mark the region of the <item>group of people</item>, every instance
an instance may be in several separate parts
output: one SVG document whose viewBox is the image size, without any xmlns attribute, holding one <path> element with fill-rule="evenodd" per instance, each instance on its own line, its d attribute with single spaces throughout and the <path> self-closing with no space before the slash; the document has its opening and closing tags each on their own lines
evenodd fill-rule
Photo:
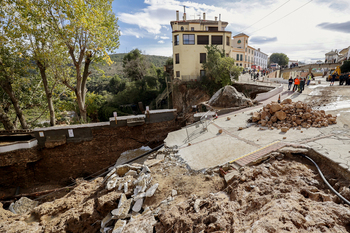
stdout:
<svg viewBox="0 0 350 233">
<path fill-rule="evenodd" d="M 295 76 L 297 77 L 293 79 L 292 76 L 290 78 L 288 84 L 288 90 L 290 90 L 294 82 L 294 85 L 292 89 L 293 92 L 297 91 L 301 94 L 305 87 L 305 83 L 308 86 L 313 77 L 312 76 L 310 73 L 307 77 L 299 77 L 299 75 Z"/>
<path fill-rule="evenodd" d="M 350 85 L 350 72 L 349 72 L 345 74 L 341 74 L 339 78 L 339 85 L 344 85 L 342 84 L 346 85 Z"/>
</svg>

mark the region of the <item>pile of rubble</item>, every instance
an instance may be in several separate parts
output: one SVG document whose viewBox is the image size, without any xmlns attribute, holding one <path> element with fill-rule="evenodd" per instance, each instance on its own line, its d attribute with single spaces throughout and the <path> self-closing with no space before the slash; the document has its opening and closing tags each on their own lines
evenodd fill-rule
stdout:
<svg viewBox="0 0 350 233">
<path fill-rule="evenodd" d="M 101 232 L 122 232 L 127 230 L 123 230 L 129 221 L 125 219 L 130 219 L 129 222 L 135 221 L 135 217 L 138 218 L 138 213 L 142 212 L 143 218 L 147 218 L 148 225 L 147 223 L 143 228 L 149 228 L 152 232 L 153 226 L 156 222 L 149 208 L 142 209 L 143 202 L 146 197 L 152 197 L 160 184 L 157 183 L 149 187 L 152 179 L 150 170 L 147 165 L 142 166 L 135 164 L 133 165 L 120 165 L 110 171 L 104 180 L 106 190 L 111 191 L 118 189 L 118 191 L 123 191 L 119 200 L 118 207 L 107 214 L 107 216 L 101 221 Z M 132 214 L 128 213 L 132 210 Z"/>
<path fill-rule="evenodd" d="M 274 102 L 270 104 L 265 105 L 262 110 L 253 113 L 251 120 L 252 122 L 256 122 L 264 127 L 281 129 L 282 132 L 287 132 L 290 128 L 295 127 L 298 129 L 304 128 L 317 127 L 319 128 L 324 126 L 325 127 L 332 124 L 336 124 L 336 116 L 332 116 L 331 114 L 326 114 L 324 110 L 314 110 L 307 104 L 300 101 L 293 103 L 291 99 L 284 99 L 281 104 Z"/>
</svg>

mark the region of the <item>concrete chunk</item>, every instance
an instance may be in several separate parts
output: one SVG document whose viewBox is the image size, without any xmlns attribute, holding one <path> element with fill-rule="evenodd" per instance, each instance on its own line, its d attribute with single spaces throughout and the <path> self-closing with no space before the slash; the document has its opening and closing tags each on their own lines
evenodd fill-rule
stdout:
<svg viewBox="0 0 350 233">
<path fill-rule="evenodd" d="M 119 219 L 115 224 L 114 228 L 112 232 L 113 233 L 122 233 L 125 226 L 127 222 L 128 221 Z"/>
<path fill-rule="evenodd" d="M 136 201 L 132 209 L 134 212 L 139 212 L 141 209 L 143 204 L 143 200 L 145 199 L 141 198 L 137 200 Z"/>
<path fill-rule="evenodd" d="M 38 201 L 34 201 L 26 197 L 21 197 L 20 199 L 13 204 L 11 209 L 10 209 L 13 213 L 21 215 L 22 214 L 24 214 L 32 210 L 38 205 Z"/>
<path fill-rule="evenodd" d="M 149 188 L 146 192 L 146 197 L 150 197 L 153 196 L 159 185 L 157 182 L 156 184 L 155 184 Z"/>
</svg>

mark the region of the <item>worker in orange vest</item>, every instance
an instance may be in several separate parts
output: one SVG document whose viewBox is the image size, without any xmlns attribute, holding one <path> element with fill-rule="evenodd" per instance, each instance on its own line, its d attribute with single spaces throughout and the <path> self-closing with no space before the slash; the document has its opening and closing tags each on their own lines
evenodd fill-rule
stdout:
<svg viewBox="0 0 350 233">
<path fill-rule="evenodd" d="M 297 76 L 294 80 L 293 92 L 297 90 L 299 90 L 300 86 L 300 82 L 298 74 Z"/>
</svg>

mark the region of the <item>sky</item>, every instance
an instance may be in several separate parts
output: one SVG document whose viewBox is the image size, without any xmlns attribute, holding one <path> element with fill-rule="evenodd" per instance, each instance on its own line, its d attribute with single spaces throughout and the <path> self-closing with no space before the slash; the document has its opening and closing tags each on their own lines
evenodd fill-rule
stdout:
<svg viewBox="0 0 350 233">
<path fill-rule="evenodd" d="M 325 59 L 325 53 L 335 49 L 340 50 L 350 46 L 350 0 L 344 0 L 222 0 L 218 1 L 208 0 L 181 1 L 177 0 L 113 0 L 113 10 L 118 18 L 118 23 L 121 34 L 120 39 L 120 46 L 116 53 L 124 53 L 136 48 L 140 49 L 143 54 L 167 56 L 172 56 L 172 33 L 170 22 L 176 20 L 176 10 L 180 11 L 180 19 L 182 19 L 185 4 L 187 19 L 198 19 L 205 11 L 207 20 L 212 20 L 221 13 L 221 20 L 229 23 L 225 30 L 231 31 L 233 36 L 242 32 L 249 36 L 249 45 L 269 55 L 273 53 L 285 53 L 290 59 L 310 63 Z"/>
</svg>

